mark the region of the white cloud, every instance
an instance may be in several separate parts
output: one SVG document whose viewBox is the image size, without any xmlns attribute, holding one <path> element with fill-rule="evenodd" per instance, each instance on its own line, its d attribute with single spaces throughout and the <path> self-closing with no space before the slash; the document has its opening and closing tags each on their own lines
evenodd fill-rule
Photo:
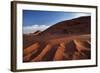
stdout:
<svg viewBox="0 0 100 73">
<path fill-rule="evenodd" d="M 91 14 L 89 13 L 76 13 L 74 14 L 73 12 L 72 16 L 67 17 L 66 19 L 65 15 L 63 19 L 62 17 L 62 21 L 65 20 L 69 20 L 73 19 L 84 16 L 91 16 Z"/>
<path fill-rule="evenodd" d="M 74 18 L 80 17 L 83 16 L 90 16 L 92 14 L 88 13 L 79 13 L 75 14 Z"/>
<path fill-rule="evenodd" d="M 38 30 L 42 31 L 48 28 L 49 27 L 51 26 L 48 25 L 34 25 L 30 26 L 27 26 L 23 27 L 23 33 L 26 34 L 33 33 Z"/>
</svg>

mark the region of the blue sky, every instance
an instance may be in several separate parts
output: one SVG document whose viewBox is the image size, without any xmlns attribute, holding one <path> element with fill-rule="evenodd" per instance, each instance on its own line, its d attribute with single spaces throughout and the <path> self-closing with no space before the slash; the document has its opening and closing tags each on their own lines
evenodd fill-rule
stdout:
<svg viewBox="0 0 100 73">
<path fill-rule="evenodd" d="M 89 13 L 85 13 L 71 12 L 62 12 L 58 11 L 60 12 L 56 11 L 58 12 L 54 11 L 41 11 L 27 10 L 23 10 L 23 26 L 24 28 L 23 29 L 24 33 L 31 33 L 36 31 L 37 30 L 41 30 L 42 31 L 51 26 L 51 25 L 55 25 L 54 24 L 62 21 L 71 19 L 76 18 L 82 16 L 90 16 L 90 14 Z"/>
</svg>

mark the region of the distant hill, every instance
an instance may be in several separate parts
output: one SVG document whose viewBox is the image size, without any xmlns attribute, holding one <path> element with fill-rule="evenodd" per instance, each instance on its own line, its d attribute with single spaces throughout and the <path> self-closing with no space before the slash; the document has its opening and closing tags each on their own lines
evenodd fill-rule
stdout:
<svg viewBox="0 0 100 73">
<path fill-rule="evenodd" d="M 42 31 L 38 30 L 32 34 L 36 35 L 39 35 L 41 32 Z"/>
<path fill-rule="evenodd" d="M 48 35 L 46 34 L 52 35 L 50 34 L 55 35 L 59 34 L 57 35 L 62 34 L 89 34 L 91 31 L 91 17 L 89 16 L 83 16 L 85 17 L 74 18 L 76 19 L 67 20 L 60 22 L 57 23 L 52 26 L 41 33 L 41 35 Z"/>
</svg>

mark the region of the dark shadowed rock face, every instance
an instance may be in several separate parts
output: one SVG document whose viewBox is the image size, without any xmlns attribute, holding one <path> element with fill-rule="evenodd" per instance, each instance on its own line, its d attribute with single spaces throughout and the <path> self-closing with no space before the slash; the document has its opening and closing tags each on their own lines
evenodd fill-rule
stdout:
<svg viewBox="0 0 100 73">
<path fill-rule="evenodd" d="M 54 34 L 52 35 L 59 34 L 57 35 L 62 34 L 90 34 L 91 30 L 90 32 L 91 28 L 91 24 L 90 26 L 91 22 L 91 17 L 89 16 L 83 16 L 85 17 L 81 17 L 70 20 L 63 21 L 55 24 L 41 33 L 41 35 L 44 35 L 51 34 L 49 35 Z"/>
</svg>

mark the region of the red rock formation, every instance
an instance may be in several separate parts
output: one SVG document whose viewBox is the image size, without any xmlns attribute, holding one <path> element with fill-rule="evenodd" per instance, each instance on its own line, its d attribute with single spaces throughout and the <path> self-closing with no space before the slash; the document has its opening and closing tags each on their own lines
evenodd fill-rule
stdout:
<svg viewBox="0 0 100 73">
<path fill-rule="evenodd" d="M 86 59 L 90 59 L 91 57 L 91 40 L 90 33 L 91 35 L 90 31 L 91 25 L 90 26 L 91 18 L 90 16 L 89 16 L 85 16 L 87 17 L 81 17 L 70 20 L 63 21 L 56 24 L 52 26 L 46 30 L 42 32 L 37 35 L 38 32 L 36 32 L 36 35 L 32 34 L 26 35 L 25 33 L 23 36 L 23 62 L 29 62 L 46 61 L 51 61 L 68 60 L 75 60 Z"/>
</svg>

